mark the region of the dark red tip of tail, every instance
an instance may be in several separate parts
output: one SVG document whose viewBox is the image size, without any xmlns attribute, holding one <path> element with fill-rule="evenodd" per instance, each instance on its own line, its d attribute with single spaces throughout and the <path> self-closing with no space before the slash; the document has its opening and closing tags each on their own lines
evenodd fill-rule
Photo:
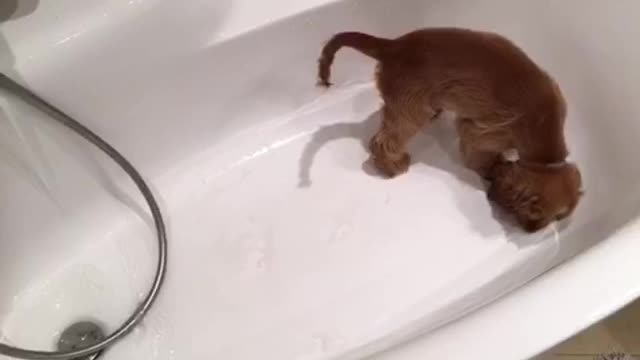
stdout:
<svg viewBox="0 0 640 360">
<path fill-rule="evenodd" d="M 318 61 L 318 86 L 328 87 L 333 84 L 330 82 L 331 66 L 338 50 L 343 47 L 350 47 L 355 49 L 362 53 L 375 59 L 380 60 L 384 52 L 390 44 L 391 40 L 379 38 L 367 34 L 356 32 L 344 32 L 335 35 L 328 41 L 322 50 L 321 56 Z"/>
</svg>

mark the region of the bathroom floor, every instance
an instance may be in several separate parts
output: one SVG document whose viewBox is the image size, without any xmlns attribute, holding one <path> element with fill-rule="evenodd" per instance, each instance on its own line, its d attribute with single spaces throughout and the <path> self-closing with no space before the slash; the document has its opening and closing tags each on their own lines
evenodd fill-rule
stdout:
<svg viewBox="0 0 640 360">
<path fill-rule="evenodd" d="M 609 354 L 614 352 L 633 355 L 633 360 L 640 359 L 640 300 L 637 300 L 626 307 L 603 321 L 595 325 L 552 349 L 546 354 L 538 357 L 532 360 L 585 360 L 598 359 L 598 355 Z"/>
</svg>

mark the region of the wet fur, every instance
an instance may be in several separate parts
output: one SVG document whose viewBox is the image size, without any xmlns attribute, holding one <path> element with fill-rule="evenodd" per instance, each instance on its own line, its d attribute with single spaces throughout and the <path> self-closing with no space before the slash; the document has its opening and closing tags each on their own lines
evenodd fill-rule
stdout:
<svg viewBox="0 0 640 360">
<path fill-rule="evenodd" d="M 376 76 L 377 87 L 384 101 L 382 126 L 369 142 L 371 160 L 379 171 L 390 178 L 407 171 L 411 161 L 406 145 L 419 130 L 433 121 L 443 109 L 457 113 L 457 128 L 460 139 L 460 150 L 466 165 L 483 177 L 492 181 L 490 196 L 499 204 L 513 213 L 526 230 L 534 231 L 561 217 L 568 216 L 578 202 L 580 184 L 578 170 L 574 165 L 566 164 L 563 171 L 548 171 L 544 164 L 564 163 L 568 153 L 563 131 L 566 111 L 563 95 L 554 80 L 534 63 L 523 51 L 508 40 L 496 34 L 455 28 L 431 28 L 412 32 L 393 40 L 380 38 L 357 32 L 340 33 L 331 38 L 322 51 L 318 68 L 319 85 L 330 86 L 330 69 L 336 53 L 341 47 L 350 47 L 378 61 Z M 501 153 L 515 148 L 520 158 L 519 162 L 510 164 L 501 162 Z M 567 196 L 548 189 L 567 188 Z M 525 163 L 534 165 L 524 168 Z"/>
<path fill-rule="evenodd" d="M 533 232 L 545 227 L 552 221 L 561 220 L 569 216 L 577 205 L 582 195 L 581 187 L 582 183 L 580 172 L 575 165 L 571 164 L 556 168 L 516 162 L 503 161 L 496 164 L 490 173 L 491 183 L 488 190 L 489 199 L 501 205 L 514 215 L 521 227 L 526 231 Z"/>
</svg>

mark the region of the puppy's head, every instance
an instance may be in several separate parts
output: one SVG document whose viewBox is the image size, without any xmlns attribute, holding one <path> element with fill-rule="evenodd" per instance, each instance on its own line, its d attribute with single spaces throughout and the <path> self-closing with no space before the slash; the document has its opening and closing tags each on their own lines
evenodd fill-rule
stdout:
<svg viewBox="0 0 640 360">
<path fill-rule="evenodd" d="M 570 215 L 577 205 L 582 194 L 582 182 L 580 172 L 574 164 L 567 163 L 557 167 L 524 164 L 520 162 L 503 162 L 496 164 L 489 176 L 491 183 L 488 192 L 488 198 L 513 214 L 518 222 L 526 232 L 534 232 L 543 228 L 553 221 L 562 219 Z"/>
</svg>

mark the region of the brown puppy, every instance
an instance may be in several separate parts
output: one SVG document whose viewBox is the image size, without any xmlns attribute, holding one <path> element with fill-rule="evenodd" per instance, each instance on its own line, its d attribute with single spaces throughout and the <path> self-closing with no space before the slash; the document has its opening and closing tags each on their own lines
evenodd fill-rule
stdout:
<svg viewBox="0 0 640 360">
<path fill-rule="evenodd" d="M 407 171 L 411 159 L 406 150 L 407 143 L 420 129 L 434 119 L 443 109 L 457 113 L 457 127 L 460 138 L 460 148 L 466 165 L 494 183 L 490 196 L 502 206 L 512 211 L 527 230 L 534 231 L 545 226 L 556 218 L 569 215 L 577 203 L 580 183 L 572 180 L 580 176 L 576 167 L 565 162 L 568 153 L 563 132 L 566 109 L 562 94 L 555 82 L 520 49 L 508 40 L 496 34 L 455 28 L 435 28 L 415 31 L 395 39 L 384 39 L 357 32 L 346 32 L 335 35 L 324 47 L 319 62 L 319 84 L 329 86 L 330 68 L 336 52 L 343 46 L 350 47 L 378 60 L 376 79 L 378 88 L 384 101 L 382 127 L 369 142 L 373 164 L 385 175 L 392 177 Z M 500 164 L 501 154 L 508 149 L 516 149 L 521 159 L 518 164 Z M 566 195 L 548 189 L 567 187 Z"/>
</svg>

